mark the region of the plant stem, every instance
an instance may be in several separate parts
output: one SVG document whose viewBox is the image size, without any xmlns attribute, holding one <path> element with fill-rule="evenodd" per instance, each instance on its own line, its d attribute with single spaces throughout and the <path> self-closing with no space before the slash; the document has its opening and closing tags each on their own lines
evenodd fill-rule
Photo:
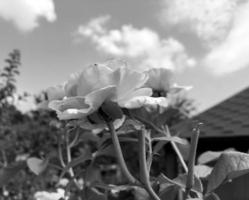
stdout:
<svg viewBox="0 0 249 200">
<path fill-rule="evenodd" d="M 151 136 L 151 132 L 150 131 L 148 132 L 149 136 L 147 137 L 148 141 L 148 156 L 147 163 L 148 173 L 150 173 L 150 171 L 153 159 L 153 155 L 152 144 Z"/>
<path fill-rule="evenodd" d="M 144 129 L 139 133 L 139 160 L 140 166 L 141 180 L 143 183 L 145 187 L 145 188 L 153 200 L 160 200 L 160 199 L 154 191 L 152 187 L 151 188 L 149 173 L 147 166 L 146 155 L 146 147 L 145 138 L 146 130 Z"/>
<path fill-rule="evenodd" d="M 196 125 L 198 126 L 193 129 L 193 133 L 191 139 L 190 153 L 189 156 L 188 171 L 186 183 L 186 187 L 184 196 L 184 200 L 186 200 L 187 199 L 190 192 L 194 184 L 194 167 L 195 163 L 196 155 L 197 148 L 199 135 L 200 133 L 199 124 Z"/>
<path fill-rule="evenodd" d="M 67 163 L 70 163 L 72 161 L 71 154 L 71 148 L 69 142 L 69 136 L 67 132 L 66 134 L 66 138 L 65 136 L 66 140 L 66 147 L 67 159 Z M 74 178 L 74 173 L 72 168 L 69 168 L 69 173 L 72 178 Z"/>
<path fill-rule="evenodd" d="M 186 173 L 188 172 L 188 168 L 181 153 L 179 149 L 174 141 L 170 141 L 170 143 L 176 154 L 183 168 Z M 171 137 L 170 131 L 169 130 L 167 126 L 165 128 L 166 130 L 165 131 L 167 136 Z"/>
<path fill-rule="evenodd" d="M 142 122 L 147 125 L 153 129 L 157 132 L 165 135 L 166 132 L 169 135 L 167 136 L 171 136 L 170 132 L 169 131 L 167 126 L 166 129 L 167 130 L 163 130 L 159 128 L 155 125 L 152 123 L 148 121 L 147 120 L 135 115 L 133 115 L 134 118 Z M 188 172 L 188 168 L 180 152 L 178 147 L 177 146 L 174 141 L 172 141 L 170 142 L 175 152 L 179 159 L 180 163 L 181 163 L 183 168 L 185 172 Z M 156 151 L 161 148 L 161 145 L 164 145 L 168 143 L 168 141 L 162 141 L 162 142 L 160 141 L 156 147 Z M 155 153 L 155 151 L 152 152 Z"/>
<path fill-rule="evenodd" d="M 66 149 L 67 157 L 67 161 L 68 165 L 72 160 L 71 153 L 71 145 L 69 143 L 69 133 L 66 133 Z M 75 175 L 72 167 L 69 168 L 69 173 L 71 177 L 73 180 L 73 181 L 78 189 L 81 190 L 81 188 L 78 183 L 75 177 Z"/>
<path fill-rule="evenodd" d="M 61 143 L 59 140 L 58 145 L 58 152 L 60 163 L 63 168 L 67 166 L 66 165 L 64 161 L 62 153 Z"/>
<path fill-rule="evenodd" d="M 106 121 L 108 127 L 110 131 L 114 148 L 116 152 L 117 159 L 120 166 L 121 170 L 124 175 L 128 180 L 130 183 L 134 184 L 138 184 L 138 182 L 133 176 L 128 169 L 128 168 L 125 162 L 122 151 L 117 134 L 114 127 L 112 122 L 110 122 Z"/>
</svg>

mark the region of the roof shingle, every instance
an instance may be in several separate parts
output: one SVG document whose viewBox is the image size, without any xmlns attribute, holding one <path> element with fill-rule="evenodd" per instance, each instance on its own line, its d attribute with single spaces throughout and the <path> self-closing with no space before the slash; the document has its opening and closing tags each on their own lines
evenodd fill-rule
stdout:
<svg viewBox="0 0 249 200">
<path fill-rule="evenodd" d="M 203 126 L 201 126 L 201 132 L 200 137 L 224 137 L 249 136 L 249 87 L 229 98 L 228 99 L 190 119 L 180 123 L 173 127 L 172 130 L 176 132 L 179 132 L 181 136 L 186 137 L 190 137 L 192 130 L 192 126 L 191 128 L 192 121 L 199 121 L 203 123 Z"/>
</svg>

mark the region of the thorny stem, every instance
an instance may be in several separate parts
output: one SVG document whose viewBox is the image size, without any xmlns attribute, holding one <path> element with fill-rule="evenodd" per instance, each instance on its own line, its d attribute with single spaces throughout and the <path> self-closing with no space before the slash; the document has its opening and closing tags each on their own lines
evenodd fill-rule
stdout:
<svg viewBox="0 0 249 200">
<path fill-rule="evenodd" d="M 151 188 L 149 173 L 147 166 L 146 157 L 146 148 L 145 137 L 146 131 L 144 129 L 139 133 L 139 162 L 140 166 L 141 180 L 143 183 L 145 187 L 145 188 L 153 200 L 160 200 L 160 199 L 154 191 L 152 187 Z"/>
<path fill-rule="evenodd" d="M 187 200 L 189 194 L 194 184 L 194 168 L 196 156 L 196 152 L 198 143 L 198 140 L 200 132 L 200 127 L 199 129 L 200 124 L 197 124 L 195 128 L 193 129 L 193 133 L 191 139 L 190 153 L 189 156 L 188 171 L 186 183 L 186 187 L 184 196 L 184 200 Z"/>
<path fill-rule="evenodd" d="M 124 159 L 122 151 L 117 134 L 115 130 L 112 122 L 110 122 L 106 121 L 108 127 L 110 131 L 113 144 L 114 148 L 116 152 L 117 159 L 120 166 L 122 172 L 128 180 L 129 182 L 133 184 L 137 184 L 138 182 L 133 176 L 128 169 Z"/>
<path fill-rule="evenodd" d="M 185 172 L 188 172 L 188 168 L 180 152 L 178 147 L 177 146 L 174 141 L 170 141 L 171 144 L 178 157 L 180 162 L 182 165 Z M 145 119 L 142 118 L 138 116 L 134 116 L 134 118 L 135 118 L 147 125 L 153 129 L 157 132 L 165 135 L 165 130 L 163 130 L 157 127 L 157 126 L 150 122 Z M 168 143 L 168 141 L 162 141 L 162 143 L 158 143 L 164 145 Z M 169 135 L 167 136 L 171 136 L 169 131 L 168 128 L 167 129 L 166 133 Z"/>
</svg>

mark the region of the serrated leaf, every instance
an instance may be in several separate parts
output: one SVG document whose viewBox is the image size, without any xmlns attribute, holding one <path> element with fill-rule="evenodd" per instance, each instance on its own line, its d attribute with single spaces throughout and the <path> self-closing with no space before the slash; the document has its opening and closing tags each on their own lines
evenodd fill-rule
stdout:
<svg viewBox="0 0 249 200">
<path fill-rule="evenodd" d="M 3 168 L 0 169 L 0 187 L 1 187 L 7 184 L 10 180 L 16 176 L 18 172 L 26 167 L 26 162 L 19 162 L 17 163 L 16 163 L 7 167 Z"/>
<path fill-rule="evenodd" d="M 31 171 L 37 175 L 41 174 L 47 167 L 48 165 L 48 159 L 44 160 L 34 157 L 31 157 L 27 159 L 27 165 Z"/>
<path fill-rule="evenodd" d="M 216 189 L 220 185 L 224 182 L 226 181 L 243 175 L 249 173 L 249 155 L 245 153 L 237 152 L 233 151 L 235 152 L 226 152 L 222 153 L 217 162 L 212 172 L 208 178 L 207 193 L 208 193 Z"/>
<path fill-rule="evenodd" d="M 214 161 L 216 161 L 220 156 L 223 152 L 236 151 L 232 148 L 228 148 L 230 149 L 227 149 L 223 151 L 207 151 L 201 154 L 198 158 L 198 163 L 200 164 L 204 164 Z"/>
<path fill-rule="evenodd" d="M 194 166 L 194 172 L 195 176 L 199 177 L 200 178 L 205 178 L 209 175 L 210 175 L 211 172 L 213 168 L 206 165 L 198 165 Z"/>
</svg>

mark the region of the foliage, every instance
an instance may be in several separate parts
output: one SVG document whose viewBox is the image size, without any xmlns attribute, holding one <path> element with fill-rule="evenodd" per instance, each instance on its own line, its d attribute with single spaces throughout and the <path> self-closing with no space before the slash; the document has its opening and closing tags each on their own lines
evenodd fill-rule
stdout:
<svg viewBox="0 0 249 200">
<path fill-rule="evenodd" d="M 220 199 L 214 191 L 225 182 L 243 175 L 249 172 L 249 158 L 248 154 L 230 150 L 219 152 L 207 152 L 199 157 L 199 164 L 195 165 L 198 139 L 200 131 L 199 123 L 193 126 L 193 136 L 190 143 L 186 140 L 175 135 L 171 135 L 169 127 L 188 117 L 193 109 L 192 102 L 181 95 L 187 88 L 174 85 L 171 81 L 169 70 L 161 69 L 155 69 L 144 72 L 133 71 L 124 65 L 120 66 L 118 60 L 114 63 L 96 64 L 73 76 L 62 85 L 51 87 L 45 91 L 44 105 L 55 110 L 41 109 L 24 114 L 18 111 L 14 105 L 8 99 L 13 97 L 16 89 L 15 80 L 19 73 L 20 57 L 20 52 L 16 50 L 11 53 L 6 61 L 9 65 L 4 68 L 1 77 L 6 79 L 6 83 L 1 89 L 1 111 L 0 142 L 1 152 L 0 185 L 4 199 L 49 199 L 58 200 L 62 197 L 72 200 L 77 199 L 87 200 L 108 199 L 133 199 L 174 200 L 179 194 L 183 194 L 184 200 L 198 200 Z M 158 153 L 168 153 L 161 151 L 166 144 L 170 144 L 177 157 L 183 171 L 178 173 L 176 177 L 170 178 L 159 168 L 155 167 L 157 162 L 163 164 L 164 160 L 157 160 Z M 207 166 L 211 162 L 216 162 L 215 166 Z M 189 151 L 186 157 L 182 150 Z M 188 159 L 188 165 L 184 162 Z"/>
<path fill-rule="evenodd" d="M 13 97 L 13 95 L 16 90 L 16 75 L 19 75 L 19 67 L 21 64 L 20 59 L 21 55 L 19 50 L 16 49 L 12 51 L 14 52 L 9 53 L 9 58 L 5 59 L 5 61 L 7 65 L 5 66 L 0 74 L 1 83 L 0 94 L 0 100 L 1 104 L 6 104 L 8 100 L 8 97 Z"/>
</svg>

